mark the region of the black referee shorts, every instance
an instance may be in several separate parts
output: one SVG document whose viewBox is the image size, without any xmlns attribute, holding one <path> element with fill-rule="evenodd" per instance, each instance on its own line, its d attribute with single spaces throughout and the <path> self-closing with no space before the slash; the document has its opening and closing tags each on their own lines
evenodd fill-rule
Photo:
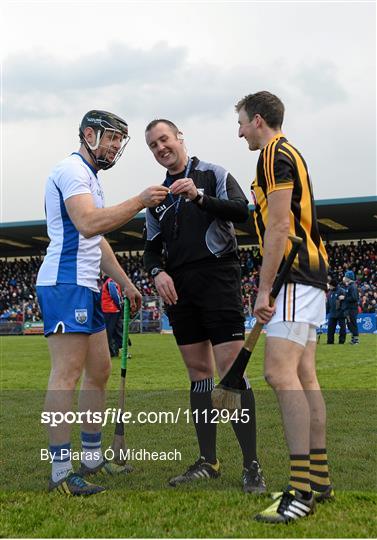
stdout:
<svg viewBox="0 0 377 540">
<path fill-rule="evenodd" d="M 225 342 L 244 339 L 244 319 L 241 291 L 241 271 L 239 265 L 229 264 L 223 265 L 218 264 L 192 269 L 185 269 L 172 275 L 178 297 L 178 304 L 168 307 L 167 312 L 177 344 L 182 345 L 191 344 L 209 340 L 215 345 Z"/>
</svg>

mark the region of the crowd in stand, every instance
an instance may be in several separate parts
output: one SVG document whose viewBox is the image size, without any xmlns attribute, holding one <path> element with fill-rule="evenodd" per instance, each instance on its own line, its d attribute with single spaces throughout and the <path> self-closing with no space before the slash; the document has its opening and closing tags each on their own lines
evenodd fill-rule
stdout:
<svg viewBox="0 0 377 540">
<path fill-rule="evenodd" d="M 8 261 L 0 260 L 0 321 L 39 321 L 41 316 L 36 298 L 34 286 L 38 269 L 41 263 L 41 257 Z M 377 300 L 377 242 L 360 241 L 351 243 L 346 245 L 334 243 L 326 246 L 328 252 L 330 265 L 328 278 L 340 282 L 346 270 L 352 270 L 355 276 L 355 280 L 359 293 L 359 313 L 375 313 Z M 258 278 L 261 259 L 258 247 L 247 248 L 240 248 L 239 253 L 242 276 L 242 290 L 245 314 L 251 314 L 258 287 Z M 119 257 L 120 263 L 144 296 L 157 296 L 153 281 L 143 269 L 141 252 L 133 255 Z"/>
<path fill-rule="evenodd" d="M 36 276 L 40 265 L 43 260 L 39 257 L 33 257 L 28 259 L 22 259 L 11 261 L 0 260 L 0 320 L 5 321 L 25 322 L 28 321 L 33 322 L 41 320 L 41 316 L 36 298 L 35 288 Z"/>
<path fill-rule="evenodd" d="M 257 295 L 259 279 L 259 270 L 262 262 L 258 247 L 254 247 L 250 249 L 241 248 L 239 251 L 241 270 L 241 283 L 244 311 L 245 315 L 250 315 Z"/>
</svg>

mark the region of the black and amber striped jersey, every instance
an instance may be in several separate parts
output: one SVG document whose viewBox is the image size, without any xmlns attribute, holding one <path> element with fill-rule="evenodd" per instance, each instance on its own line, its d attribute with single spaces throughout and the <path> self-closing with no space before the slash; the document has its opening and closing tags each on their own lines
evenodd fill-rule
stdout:
<svg viewBox="0 0 377 540">
<path fill-rule="evenodd" d="M 262 254 L 263 256 L 263 239 L 268 218 L 268 195 L 275 191 L 285 189 L 292 189 L 292 198 L 290 214 L 290 234 L 303 238 L 303 243 L 297 256 L 287 281 L 309 285 L 327 290 L 327 254 L 319 232 L 313 195 L 312 187 L 306 163 L 299 151 L 289 143 L 282 133 L 279 133 L 262 149 L 258 160 L 256 176 L 251 187 L 255 205 L 254 218 Z M 285 256 L 290 252 L 291 244 L 288 240 Z"/>
</svg>

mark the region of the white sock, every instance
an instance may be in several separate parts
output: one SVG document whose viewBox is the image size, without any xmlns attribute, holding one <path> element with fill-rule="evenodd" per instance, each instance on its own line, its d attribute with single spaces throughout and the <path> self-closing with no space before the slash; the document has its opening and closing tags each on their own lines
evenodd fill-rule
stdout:
<svg viewBox="0 0 377 540">
<path fill-rule="evenodd" d="M 57 482 L 68 476 L 69 472 L 73 472 L 71 461 L 63 462 L 58 462 L 58 461 L 52 463 L 52 470 L 51 477 L 53 482 Z"/>
<path fill-rule="evenodd" d="M 72 470 L 72 464 L 70 459 L 71 443 L 65 443 L 60 445 L 50 445 L 49 450 L 52 457 L 52 468 L 51 477 L 53 482 L 57 482 L 61 480 L 67 476 Z"/>
</svg>

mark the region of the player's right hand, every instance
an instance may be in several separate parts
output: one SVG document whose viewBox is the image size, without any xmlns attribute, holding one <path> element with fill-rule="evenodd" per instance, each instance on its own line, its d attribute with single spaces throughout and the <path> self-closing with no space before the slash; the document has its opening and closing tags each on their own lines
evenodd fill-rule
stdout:
<svg viewBox="0 0 377 540">
<path fill-rule="evenodd" d="M 155 279 L 155 285 L 158 292 L 166 304 L 171 305 L 176 304 L 178 299 L 173 280 L 166 272 L 160 272 Z"/>
<path fill-rule="evenodd" d="M 159 185 L 160 186 L 151 186 L 146 189 L 141 193 L 139 195 L 140 200 L 141 200 L 144 207 L 152 207 L 156 206 L 162 202 L 166 197 L 169 191 L 167 187 Z"/>
<path fill-rule="evenodd" d="M 123 292 L 130 302 L 130 309 L 132 314 L 134 314 L 141 309 L 142 303 L 142 296 L 136 287 L 132 284 L 128 285 L 123 291 Z"/>
<path fill-rule="evenodd" d="M 274 314 L 276 310 L 275 306 L 270 307 L 269 302 L 269 293 L 263 293 L 259 291 L 254 305 L 253 314 L 256 318 L 259 323 L 265 324 L 269 322 Z"/>
</svg>

